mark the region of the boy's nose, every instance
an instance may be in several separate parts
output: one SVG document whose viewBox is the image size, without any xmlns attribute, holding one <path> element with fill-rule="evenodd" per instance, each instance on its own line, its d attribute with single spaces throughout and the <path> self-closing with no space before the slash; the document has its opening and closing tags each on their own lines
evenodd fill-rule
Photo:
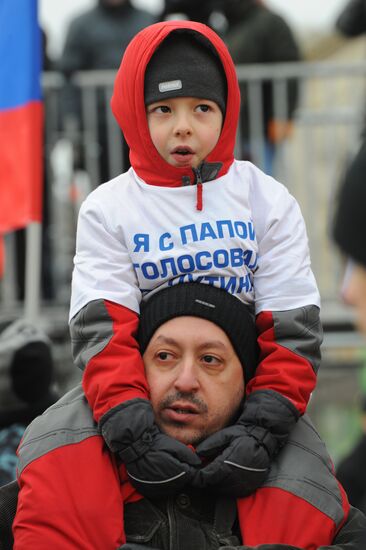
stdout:
<svg viewBox="0 0 366 550">
<path fill-rule="evenodd" d="M 197 376 L 197 367 L 192 360 L 186 359 L 180 364 L 174 384 L 175 388 L 179 391 L 184 393 L 189 392 L 196 391 L 199 387 L 199 382 Z"/>
<path fill-rule="evenodd" d="M 179 116 L 181 117 L 177 118 L 174 130 L 175 135 L 180 136 L 184 136 L 189 135 L 192 133 L 192 129 L 190 124 L 186 117 L 184 116 Z"/>
</svg>

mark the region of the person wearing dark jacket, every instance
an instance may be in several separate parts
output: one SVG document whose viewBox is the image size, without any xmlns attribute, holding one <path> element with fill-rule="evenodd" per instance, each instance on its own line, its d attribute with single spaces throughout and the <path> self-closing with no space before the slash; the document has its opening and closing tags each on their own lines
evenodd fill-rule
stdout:
<svg viewBox="0 0 366 550">
<path fill-rule="evenodd" d="M 347 171 L 339 193 L 332 229 L 334 240 L 345 257 L 347 262 L 342 289 L 342 295 L 345 302 L 352 306 L 355 312 L 355 322 L 360 332 L 366 337 L 366 246 L 365 242 L 366 228 L 366 187 L 365 183 L 366 163 L 366 142 L 364 141 Z M 351 502 L 356 502 L 365 510 L 366 502 L 366 484 L 365 469 L 366 447 L 364 434 L 358 445 L 349 458 L 338 469 L 350 492 Z M 363 548 L 366 548 L 366 536 L 365 534 Z"/>
<path fill-rule="evenodd" d="M 228 28 L 224 36 L 225 41 L 236 65 L 243 64 L 258 64 L 288 62 L 296 62 L 301 60 L 301 52 L 294 35 L 286 21 L 279 15 L 275 13 L 258 0 L 225 0 L 222 4 L 222 10 L 228 22 Z M 299 84 L 297 80 L 291 79 L 287 81 L 286 113 L 276 113 L 274 101 L 274 86 L 272 81 L 263 81 L 261 111 L 260 115 L 263 120 L 263 136 L 265 140 L 265 165 L 264 170 L 268 173 L 272 173 L 276 149 L 289 135 L 291 131 L 291 121 L 298 103 L 299 93 Z M 250 135 L 248 105 L 246 99 L 248 92 L 246 87 L 242 91 L 242 108 L 241 112 L 242 138 L 244 145 L 244 158 L 251 155 L 249 140 Z"/>
<path fill-rule="evenodd" d="M 348 1 L 336 20 L 336 27 L 339 32 L 348 37 L 355 37 L 363 34 L 366 30 L 366 0 L 351 0 Z"/>
<path fill-rule="evenodd" d="M 96 6 L 72 20 L 68 29 L 62 54 L 57 64 L 58 69 L 65 75 L 67 82 L 62 94 L 62 112 L 64 128 L 70 132 L 70 136 L 76 135 L 83 128 L 80 96 L 79 92 L 70 83 L 69 79 L 76 71 L 109 70 L 116 70 L 120 63 L 121 56 L 134 35 L 143 28 L 155 22 L 155 17 L 149 12 L 135 8 L 129 0 L 99 0 Z M 97 96 L 98 104 L 98 123 L 99 161 L 101 180 L 106 182 L 111 176 L 108 162 L 107 139 L 107 118 L 105 97 L 103 91 L 99 91 Z M 83 162 L 80 142 L 76 139 L 75 155 L 79 157 L 79 162 Z M 125 161 L 127 161 L 128 154 L 125 150 Z"/>
<path fill-rule="evenodd" d="M 349 508 L 345 493 L 334 476 L 331 461 L 309 418 L 305 415 L 293 430 L 286 446 L 277 457 L 262 485 L 251 496 L 237 499 L 236 486 L 229 481 L 224 495 L 218 485 L 200 491 L 191 484 L 167 497 L 142 497 L 133 487 L 124 465 L 116 461 L 105 445 L 79 385 L 29 426 L 18 451 L 20 492 L 14 526 L 15 548 L 54 548 L 87 550 L 132 549 L 230 550 L 236 548 L 244 550 L 361 550 L 359 542 L 366 519 L 359 511 Z M 199 283 L 185 283 L 159 291 L 142 308 L 137 338 L 143 355 L 156 422 L 161 431 L 185 445 L 187 453 L 195 454 L 219 430 L 237 430 L 235 421 L 241 412 L 244 387 L 254 374 L 258 359 L 255 326 L 251 309 L 223 290 Z M 103 504 L 97 514 L 90 504 L 90 495 L 97 495 Z M 216 449 L 206 456 L 207 465 L 215 462 Z M 227 455 L 227 462 L 235 467 L 232 457 Z M 81 445 L 87 453 L 84 459 L 80 451 Z"/>
<path fill-rule="evenodd" d="M 34 324 L 24 319 L 17 319 L 0 322 L 0 486 L 5 485 L 16 478 L 16 450 L 26 427 L 32 420 L 57 400 L 58 396 L 52 389 L 54 370 L 50 341 L 46 334 Z"/>
<path fill-rule="evenodd" d="M 348 497 L 351 504 L 366 513 L 366 474 L 365 470 L 366 458 L 366 397 L 362 399 L 360 420 L 361 424 L 361 434 L 356 444 L 349 454 L 338 464 L 337 471 L 337 477 L 345 489 Z"/>
</svg>

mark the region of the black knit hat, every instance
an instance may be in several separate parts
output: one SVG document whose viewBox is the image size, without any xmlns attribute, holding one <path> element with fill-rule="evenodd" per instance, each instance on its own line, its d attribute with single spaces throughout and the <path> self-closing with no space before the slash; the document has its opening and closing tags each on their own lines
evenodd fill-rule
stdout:
<svg viewBox="0 0 366 550">
<path fill-rule="evenodd" d="M 216 102 L 224 115 L 226 109 L 227 83 L 223 67 L 218 55 L 214 48 L 206 38 L 195 31 L 185 29 L 172 31 L 157 49 L 148 64 L 145 75 L 145 105 L 166 99 L 180 97 L 194 97 L 207 99 Z"/>
<path fill-rule="evenodd" d="M 16 422 L 28 424 L 36 416 L 40 414 L 48 407 L 57 400 L 58 396 L 52 391 L 51 386 L 53 381 L 54 367 L 51 351 L 51 342 L 45 333 L 36 326 L 23 319 L 7 322 L 1 327 L 0 334 L 0 428 Z"/>
<path fill-rule="evenodd" d="M 366 143 L 364 143 L 349 169 L 339 195 L 338 207 L 335 218 L 333 232 L 334 238 L 336 242 L 340 247 L 342 251 L 356 262 L 366 267 L 366 184 L 365 180 L 366 166 Z"/>
<path fill-rule="evenodd" d="M 244 304 L 237 298 L 225 291 L 207 284 L 197 283 L 183 283 L 162 290 L 153 295 L 146 303 L 142 304 L 141 309 L 138 338 L 142 355 L 146 349 L 151 338 L 157 329 L 168 320 L 181 316 L 195 316 L 211 321 L 220 327 L 226 334 L 230 340 L 237 355 L 243 367 L 246 384 L 252 378 L 255 372 L 258 360 L 257 340 L 254 317 L 249 306 Z"/>
</svg>

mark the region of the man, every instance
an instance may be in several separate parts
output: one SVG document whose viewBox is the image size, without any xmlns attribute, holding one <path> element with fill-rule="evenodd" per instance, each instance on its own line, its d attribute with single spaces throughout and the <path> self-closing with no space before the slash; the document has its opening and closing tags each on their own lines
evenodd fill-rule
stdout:
<svg viewBox="0 0 366 550">
<path fill-rule="evenodd" d="M 366 231 L 366 219 L 365 215 L 366 205 L 366 187 L 365 182 L 366 158 L 366 142 L 365 140 L 349 168 L 339 195 L 338 206 L 334 222 L 334 238 L 337 244 L 348 260 L 348 264 L 342 289 L 344 300 L 355 308 L 356 322 L 360 331 L 366 336 L 366 243 L 365 239 Z"/>
<path fill-rule="evenodd" d="M 366 513 L 366 475 L 365 471 L 366 455 L 366 396 L 363 396 L 360 405 L 360 434 L 354 445 L 350 451 L 339 463 L 337 469 L 337 477 L 345 489 L 349 500 L 352 505 L 356 507 L 364 513 Z"/>
<path fill-rule="evenodd" d="M 235 548 L 265 550 L 321 549 L 326 550 L 355 550 L 365 518 L 353 510 L 348 517 L 348 503 L 334 476 L 324 446 L 307 418 L 300 420 L 286 445 L 272 466 L 262 487 L 249 497 L 235 500 L 235 487 L 226 487 L 225 495 L 216 493 L 214 485 L 200 491 L 192 485 L 205 486 L 205 479 L 199 476 L 203 470 L 198 467 L 194 476 L 182 471 L 187 480 L 185 488 L 173 496 L 152 499 L 140 497 L 127 477 L 121 485 L 119 479 L 125 466 L 117 463 L 103 442 L 80 387 L 76 387 L 29 427 L 19 450 L 19 476 L 20 490 L 18 508 L 14 524 L 15 548 L 110 549 L 122 548 L 179 549 L 206 549 Z M 139 335 L 156 422 L 161 430 L 187 445 L 187 453 L 197 453 L 203 462 L 215 461 L 214 456 L 206 456 L 205 447 L 211 435 L 220 430 L 229 438 L 232 429 L 240 429 L 237 423 L 232 425 L 240 413 L 245 383 L 254 373 L 256 365 L 256 338 L 253 318 L 248 307 L 225 291 L 206 285 L 186 283 L 168 288 L 153 295 L 141 312 Z M 65 502 L 65 494 L 75 495 L 75 484 L 97 493 L 104 504 L 102 516 L 90 517 L 86 492 L 80 492 L 76 501 Z M 145 449 L 131 446 L 123 458 L 127 464 Z M 74 451 L 84 445 L 84 455 L 75 457 Z M 228 455 L 225 461 L 228 467 L 237 468 Z M 94 463 L 88 461 L 91 451 Z M 147 437 L 142 445 L 150 445 Z"/>
<path fill-rule="evenodd" d="M 333 229 L 334 239 L 346 257 L 348 262 L 342 290 L 344 300 L 354 308 L 357 327 L 362 334 L 366 335 L 366 243 L 365 239 L 366 231 L 366 188 L 365 181 L 366 159 L 366 142 L 364 141 L 358 153 L 350 166 L 341 189 Z M 362 436 L 350 456 L 345 459 L 339 466 L 339 471 L 342 481 L 347 489 L 351 503 L 366 511 L 366 476 L 364 467 L 366 452 L 366 400 L 362 405 Z"/>
</svg>

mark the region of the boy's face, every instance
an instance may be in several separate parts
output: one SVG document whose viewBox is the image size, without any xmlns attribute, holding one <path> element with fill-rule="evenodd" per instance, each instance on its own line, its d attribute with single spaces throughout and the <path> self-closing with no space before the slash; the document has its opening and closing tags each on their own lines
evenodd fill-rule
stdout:
<svg viewBox="0 0 366 550">
<path fill-rule="evenodd" d="M 216 103 L 210 100 L 188 97 L 179 97 L 150 104 L 147 108 L 147 117 L 150 134 L 154 145 L 163 159 L 173 166 L 178 167 L 197 167 L 209 154 L 217 144 L 221 131 L 223 120 L 222 112 Z"/>
</svg>

